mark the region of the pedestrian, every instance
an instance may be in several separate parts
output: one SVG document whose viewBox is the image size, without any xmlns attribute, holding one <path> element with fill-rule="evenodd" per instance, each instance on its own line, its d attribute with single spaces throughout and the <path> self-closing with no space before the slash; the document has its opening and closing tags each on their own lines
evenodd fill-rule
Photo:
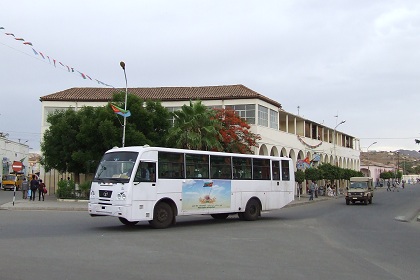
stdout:
<svg viewBox="0 0 420 280">
<path fill-rule="evenodd" d="M 318 198 L 318 194 L 319 188 L 318 184 L 315 182 L 314 188 L 316 188 L 314 190 L 315 198 Z"/>
<path fill-rule="evenodd" d="M 393 190 L 392 191 L 394 192 L 396 188 L 397 192 L 399 192 L 397 184 L 396 180 L 395 182 L 394 180 L 392 184 Z"/>
<path fill-rule="evenodd" d="M 309 196 L 309 201 L 313 200 L 315 189 L 315 185 L 313 181 L 312 181 L 309 188 L 310 198 Z"/>
<path fill-rule="evenodd" d="M 391 191 L 390 185 L 391 187 L 390 181 L 388 178 L 387 185 L 387 191 Z"/>
<path fill-rule="evenodd" d="M 36 191 L 38 188 L 39 184 L 38 179 L 37 181 L 35 175 L 32 175 L 32 180 L 30 182 L 31 195 L 30 200 L 34 201 L 36 196 L 34 195 L 36 195 Z"/>
<path fill-rule="evenodd" d="M 29 184 L 26 178 L 23 178 L 22 187 L 22 197 L 23 199 L 27 199 L 28 195 Z"/>
<path fill-rule="evenodd" d="M 41 179 L 39 181 L 38 193 L 39 191 L 39 201 L 41 200 L 41 196 L 43 201 L 44 201 L 45 189 L 46 188 L 44 183 L 43 183 Z"/>
<path fill-rule="evenodd" d="M 401 186 L 403 190 L 405 187 L 405 180 L 402 180 L 402 185 Z"/>
</svg>

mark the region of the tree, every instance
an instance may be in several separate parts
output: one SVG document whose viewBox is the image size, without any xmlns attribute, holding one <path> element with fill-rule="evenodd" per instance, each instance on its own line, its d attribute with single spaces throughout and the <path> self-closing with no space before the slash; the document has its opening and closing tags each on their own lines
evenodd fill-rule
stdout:
<svg viewBox="0 0 420 280">
<path fill-rule="evenodd" d="M 115 146 L 121 145 L 122 133 L 122 123 L 120 117 L 113 112 L 109 105 L 102 107 L 84 107 L 77 111 L 70 109 L 63 111 L 58 111 L 48 116 L 47 120 L 50 125 L 48 129 L 45 133 L 41 144 L 41 148 L 43 155 L 41 162 L 44 166 L 46 171 L 53 169 L 63 172 L 71 172 L 75 174 L 75 181 L 79 183 L 79 174 L 93 172 L 104 152 Z M 168 119 L 169 115 L 168 111 L 161 106 L 159 102 L 146 102 L 146 107 L 142 100 L 136 96 L 130 94 L 128 98 L 132 115 L 127 122 L 126 131 L 126 144 L 129 145 L 159 144 L 163 142 L 170 124 Z M 113 96 L 113 102 L 117 102 L 122 99 L 123 93 L 118 93 Z"/>
<path fill-rule="evenodd" d="M 385 172 L 381 172 L 379 177 L 385 180 L 390 179 L 394 177 L 394 174 L 391 172 L 387 171 Z"/>
<path fill-rule="evenodd" d="M 131 112 L 131 116 L 127 120 L 125 146 L 137 146 L 147 144 L 153 146 L 165 146 L 165 142 L 170 126 L 170 122 L 169 120 L 170 114 L 167 109 L 162 106 L 160 102 L 148 100 L 144 101 L 135 95 L 129 94 L 127 99 L 127 103 Z M 113 95 L 113 102 L 123 107 L 125 96 L 123 91 Z M 122 127 L 123 123 L 121 116 L 114 114 L 114 125 L 117 127 Z M 118 129 L 120 137 L 122 140 L 122 129 Z"/>
<path fill-rule="evenodd" d="M 317 168 L 309 168 L 305 169 L 305 178 L 306 180 L 317 181 L 322 179 L 322 171 Z"/>
<path fill-rule="evenodd" d="M 349 181 L 351 177 L 362 177 L 364 176 L 362 172 L 350 169 L 342 169 L 341 176 L 340 180 L 341 179 L 347 180 Z"/>
<path fill-rule="evenodd" d="M 318 168 L 322 172 L 323 176 L 323 179 L 330 181 L 331 184 L 333 184 L 334 180 L 337 180 L 341 178 L 341 168 L 337 166 L 332 165 L 328 163 L 326 163 L 319 165 Z"/>
<path fill-rule="evenodd" d="M 220 140 L 222 147 L 222 151 L 226 152 L 241 153 L 248 154 L 252 153 L 252 147 L 258 147 L 257 141 L 261 139 L 260 135 L 252 133 L 250 130 L 250 125 L 244 120 L 232 109 L 215 109 L 216 113 L 215 118 L 218 119 L 221 124 L 220 131 L 219 129 L 220 136 Z"/>
<path fill-rule="evenodd" d="M 305 180 L 305 172 L 301 170 L 297 170 L 295 173 L 295 182 L 297 182 L 299 186 L 299 192 L 303 191 L 302 190 L 302 184 Z"/>
<path fill-rule="evenodd" d="M 220 123 L 215 117 L 214 111 L 204 106 L 200 100 L 194 103 L 191 100 L 189 105 L 183 105 L 181 110 L 173 112 L 173 115 L 175 119 L 174 126 L 169 129 L 169 133 L 167 139 L 167 144 L 172 147 L 199 150 L 221 150 L 222 147 L 219 141 L 219 133 Z"/>
</svg>

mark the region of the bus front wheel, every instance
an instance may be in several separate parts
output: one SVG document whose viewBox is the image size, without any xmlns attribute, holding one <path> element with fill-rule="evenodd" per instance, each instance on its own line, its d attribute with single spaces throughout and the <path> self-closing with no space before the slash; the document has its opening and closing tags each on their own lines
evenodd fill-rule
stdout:
<svg viewBox="0 0 420 280">
<path fill-rule="evenodd" d="M 260 207 L 259 203 L 256 199 L 253 199 L 249 200 L 245 208 L 245 211 L 243 212 L 238 213 L 239 218 L 242 220 L 251 221 L 255 221 L 260 215 Z"/>
<path fill-rule="evenodd" d="M 119 218 L 120 222 L 127 226 L 133 226 L 137 224 L 139 222 L 137 221 L 128 221 L 127 219 L 120 217 Z"/>
<path fill-rule="evenodd" d="M 172 208 L 168 204 L 164 202 L 159 202 L 155 207 L 154 211 L 153 220 L 149 221 L 149 223 L 153 228 L 160 229 L 166 228 L 170 226 L 173 222 L 174 218 L 174 216 Z"/>
</svg>

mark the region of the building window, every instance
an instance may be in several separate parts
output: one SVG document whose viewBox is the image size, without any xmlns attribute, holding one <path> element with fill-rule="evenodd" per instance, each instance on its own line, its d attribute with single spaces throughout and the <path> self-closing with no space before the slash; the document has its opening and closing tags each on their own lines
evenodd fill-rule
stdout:
<svg viewBox="0 0 420 280">
<path fill-rule="evenodd" d="M 270 108 L 270 128 L 272 128 L 278 130 L 278 115 L 277 111 L 271 110 Z"/>
<path fill-rule="evenodd" d="M 268 108 L 260 105 L 258 105 L 258 125 L 259 125 L 263 126 L 268 127 Z"/>
<path fill-rule="evenodd" d="M 73 107 L 44 107 L 44 126 L 48 126 L 50 125 L 47 121 L 48 115 L 52 114 L 58 111 L 65 111 L 69 109 L 75 110 L 75 108 Z"/>
<path fill-rule="evenodd" d="M 167 107 L 165 108 L 169 111 L 167 112 L 170 112 L 169 121 L 170 122 L 172 127 L 174 126 L 174 123 L 175 119 L 172 113 L 176 111 L 182 110 L 181 109 L 181 107 Z"/>
<path fill-rule="evenodd" d="M 255 124 L 255 105 L 253 104 L 245 104 L 243 105 L 230 105 L 226 106 L 226 108 L 230 108 L 234 110 L 237 114 L 249 124 Z"/>
</svg>

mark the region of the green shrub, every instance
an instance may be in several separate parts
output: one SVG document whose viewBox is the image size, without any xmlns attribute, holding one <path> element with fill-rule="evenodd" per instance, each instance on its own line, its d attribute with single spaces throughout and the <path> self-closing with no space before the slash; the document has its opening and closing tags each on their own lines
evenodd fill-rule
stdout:
<svg viewBox="0 0 420 280">
<path fill-rule="evenodd" d="M 57 191 L 56 194 L 58 198 L 63 199 L 71 199 L 75 198 L 75 184 L 73 180 L 68 181 L 62 180 L 60 180 L 57 185 L 58 185 Z"/>
<path fill-rule="evenodd" d="M 81 198 L 89 198 L 90 189 L 91 185 L 91 181 L 85 181 L 85 182 L 79 185 L 80 195 Z"/>
</svg>

